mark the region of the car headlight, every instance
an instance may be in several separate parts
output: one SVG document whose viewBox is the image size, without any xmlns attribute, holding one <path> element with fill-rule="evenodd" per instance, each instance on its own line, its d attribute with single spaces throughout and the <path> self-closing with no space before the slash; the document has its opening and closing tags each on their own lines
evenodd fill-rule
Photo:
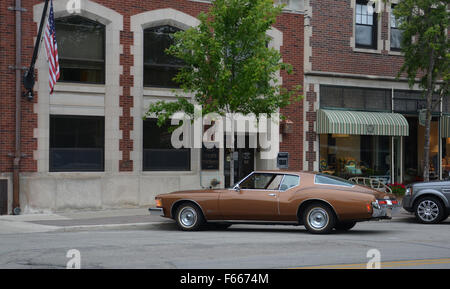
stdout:
<svg viewBox="0 0 450 289">
<path fill-rule="evenodd" d="M 405 192 L 405 196 L 411 196 L 412 194 L 412 187 L 407 187 Z"/>
</svg>

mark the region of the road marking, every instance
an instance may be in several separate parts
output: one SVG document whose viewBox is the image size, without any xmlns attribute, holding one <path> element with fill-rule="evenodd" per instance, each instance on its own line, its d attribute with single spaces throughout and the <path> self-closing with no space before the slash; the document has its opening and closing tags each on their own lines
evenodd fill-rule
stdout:
<svg viewBox="0 0 450 289">
<path fill-rule="evenodd" d="M 391 261 L 381 262 L 381 268 L 405 267 L 412 266 L 432 265 L 441 264 L 450 264 L 450 258 L 442 258 L 438 259 L 423 259 L 411 260 Z M 328 265 L 310 266 L 291 268 L 294 269 L 367 269 L 367 263 L 360 263 L 358 264 L 344 264 Z"/>
</svg>

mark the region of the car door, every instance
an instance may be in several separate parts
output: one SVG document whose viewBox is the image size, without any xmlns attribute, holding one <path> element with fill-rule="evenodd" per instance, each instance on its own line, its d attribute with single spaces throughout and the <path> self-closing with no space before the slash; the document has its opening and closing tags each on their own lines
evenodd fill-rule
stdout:
<svg viewBox="0 0 450 289">
<path fill-rule="evenodd" d="M 227 190 L 221 193 L 219 199 L 219 209 L 222 215 L 225 220 L 247 220 L 268 221 L 277 220 L 279 215 L 278 204 L 279 185 L 283 177 L 283 174 L 269 173 L 252 173 L 235 187 Z"/>
</svg>

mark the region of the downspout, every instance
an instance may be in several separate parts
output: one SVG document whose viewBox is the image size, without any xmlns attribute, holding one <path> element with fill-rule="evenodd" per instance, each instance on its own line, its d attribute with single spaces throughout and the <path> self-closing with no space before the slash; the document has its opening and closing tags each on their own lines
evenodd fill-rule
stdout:
<svg viewBox="0 0 450 289">
<path fill-rule="evenodd" d="M 19 186 L 20 181 L 19 178 L 20 169 L 21 153 L 21 97 L 22 95 L 21 90 L 22 78 L 21 71 L 22 63 L 21 59 L 22 37 L 22 29 L 21 12 L 22 14 L 21 0 L 15 0 L 16 36 L 16 60 L 15 64 L 16 80 L 16 96 L 15 129 L 15 153 L 13 163 L 13 203 L 12 201 L 13 214 L 20 214 Z"/>
</svg>

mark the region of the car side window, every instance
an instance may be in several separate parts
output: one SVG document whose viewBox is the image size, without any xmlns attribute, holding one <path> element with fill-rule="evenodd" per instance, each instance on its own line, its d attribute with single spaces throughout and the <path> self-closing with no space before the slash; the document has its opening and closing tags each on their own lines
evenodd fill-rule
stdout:
<svg viewBox="0 0 450 289">
<path fill-rule="evenodd" d="M 291 188 L 299 185 L 300 177 L 295 175 L 285 175 L 283 180 L 280 186 L 280 190 L 283 191 L 287 190 Z"/>
<path fill-rule="evenodd" d="M 316 184 L 333 185 L 351 187 L 353 187 L 355 184 L 347 180 L 334 176 L 322 174 L 318 174 L 316 175 L 315 176 L 315 182 Z"/>
<path fill-rule="evenodd" d="M 283 175 L 279 174 L 265 173 L 254 173 L 242 182 L 240 183 L 239 187 L 242 189 L 251 189 L 272 190 L 276 190 L 279 188 Z"/>
</svg>

